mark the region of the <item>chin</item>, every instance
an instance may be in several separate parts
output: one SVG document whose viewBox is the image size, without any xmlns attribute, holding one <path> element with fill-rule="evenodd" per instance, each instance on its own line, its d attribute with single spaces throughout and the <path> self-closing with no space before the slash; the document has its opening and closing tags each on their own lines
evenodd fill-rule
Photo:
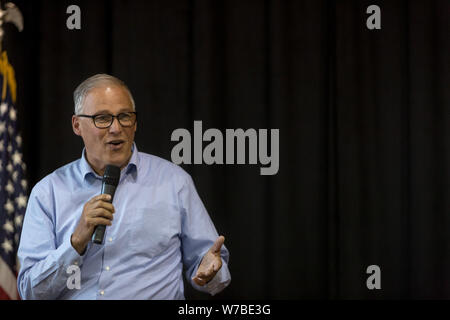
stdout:
<svg viewBox="0 0 450 320">
<path fill-rule="evenodd" d="M 109 164 L 119 167 L 121 169 L 126 165 L 125 161 L 112 161 L 110 162 L 109 163 Z"/>
<path fill-rule="evenodd" d="M 110 155 L 107 158 L 105 163 L 117 166 L 120 168 L 124 167 L 128 162 L 128 161 L 131 157 L 131 154 L 125 154 L 121 152 L 120 154 Z"/>
</svg>

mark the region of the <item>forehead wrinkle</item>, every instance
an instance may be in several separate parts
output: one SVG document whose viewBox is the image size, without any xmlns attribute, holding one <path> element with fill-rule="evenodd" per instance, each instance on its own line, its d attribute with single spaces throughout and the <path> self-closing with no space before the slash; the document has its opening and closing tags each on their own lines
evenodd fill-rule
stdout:
<svg viewBox="0 0 450 320">
<path fill-rule="evenodd" d="M 83 108 L 85 111 L 87 106 L 92 112 L 99 113 L 109 113 L 111 109 L 119 110 L 118 112 L 130 111 L 134 111 L 132 102 L 128 93 L 125 88 L 119 87 L 117 86 L 112 89 L 109 87 L 101 87 L 95 88 L 88 93 L 85 100 L 83 104 Z"/>
<path fill-rule="evenodd" d="M 122 113 L 129 112 L 133 112 L 132 107 L 126 107 L 119 109 L 117 113 L 117 114 Z M 96 114 L 111 114 L 109 109 L 102 109 L 97 111 L 96 110 Z"/>
</svg>

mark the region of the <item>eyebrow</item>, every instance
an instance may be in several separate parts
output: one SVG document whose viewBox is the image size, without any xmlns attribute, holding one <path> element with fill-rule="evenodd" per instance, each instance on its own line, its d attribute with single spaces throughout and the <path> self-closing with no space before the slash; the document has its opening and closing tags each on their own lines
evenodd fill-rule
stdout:
<svg viewBox="0 0 450 320">
<path fill-rule="evenodd" d="M 123 108 L 118 111 L 118 113 L 127 112 L 133 112 L 135 111 L 131 109 L 133 108 L 131 107 L 127 108 Z M 94 114 L 98 115 L 96 114 L 110 114 L 110 111 L 108 110 L 103 109 L 101 110 L 100 110 L 94 113 Z M 132 110 L 129 110 L 130 109 Z"/>
</svg>

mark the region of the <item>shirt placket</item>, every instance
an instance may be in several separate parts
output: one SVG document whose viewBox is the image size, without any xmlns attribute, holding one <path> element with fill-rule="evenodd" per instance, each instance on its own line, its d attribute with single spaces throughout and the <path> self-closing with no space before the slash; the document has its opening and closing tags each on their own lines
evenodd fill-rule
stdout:
<svg viewBox="0 0 450 320">
<path fill-rule="evenodd" d="M 113 269 L 112 261 L 110 253 L 112 248 L 113 242 L 113 238 L 112 231 L 107 228 L 105 234 L 104 243 L 102 244 L 104 247 L 102 257 L 101 269 L 100 274 L 98 287 L 97 298 L 98 300 L 104 299 L 109 296 L 110 298 L 112 293 L 108 291 L 108 286 L 112 281 L 112 267 Z"/>
</svg>

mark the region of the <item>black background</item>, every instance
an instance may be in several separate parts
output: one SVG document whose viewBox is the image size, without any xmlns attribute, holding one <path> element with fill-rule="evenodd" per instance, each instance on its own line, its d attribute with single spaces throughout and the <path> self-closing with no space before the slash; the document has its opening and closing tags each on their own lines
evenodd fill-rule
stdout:
<svg viewBox="0 0 450 320">
<path fill-rule="evenodd" d="M 28 178 L 31 186 L 57 168 L 81 156 L 82 140 L 71 132 L 72 92 L 80 82 L 93 74 L 107 72 L 125 81 L 133 94 L 139 114 L 136 142 L 139 150 L 169 159 L 174 142 L 169 141 L 173 129 L 186 128 L 193 134 L 193 120 L 202 120 L 204 129 L 276 128 L 280 130 L 280 170 L 275 176 L 260 176 L 259 165 L 183 165 L 195 181 L 197 189 L 219 232 L 225 236 L 230 255 L 231 285 L 214 298 L 230 299 L 283 299 L 328 298 L 335 299 L 450 298 L 450 261 L 449 172 L 450 136 L 449 1 L 266 1 L 235 0 L 137 1 L 17 1 L 25 19 L 25 29 L 21 34 L 11 25 L 5 25 L 6 37 L 3 44 L 15 69 L 18 86 L 19 123 L 23 136 Z M 68 30 L 66 7 L 75 3 L 81 7 L 81 30 Z M 381 290 L 368 290 L 366 268 L 373 263 L 381 267 Z M 368 30 L 366 9 L 371 3 L 381 7 L 381 30 Z M 192 299 L 209 297 L 186 286 L 186 297 Z"/>
</svg>

